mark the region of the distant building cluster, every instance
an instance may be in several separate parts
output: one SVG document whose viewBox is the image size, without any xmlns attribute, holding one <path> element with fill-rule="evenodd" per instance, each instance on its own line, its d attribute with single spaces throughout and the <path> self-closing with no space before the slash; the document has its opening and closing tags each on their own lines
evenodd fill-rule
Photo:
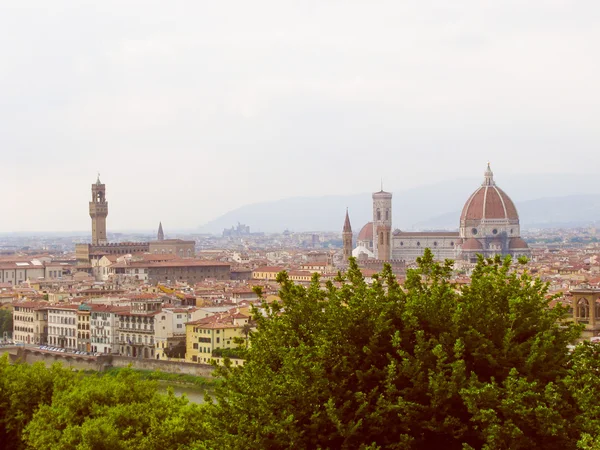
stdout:
<svg viewBox="0 0 600 450">
<path fill-rule="evenodd" d="M 238 222 L 237 226 L 233 226 L 229 229 L 224 229 L 222 235 L 224 237 L 241 237 L 250 235 L 250 227 L 246 225 L 242 224 Z"/>
</svg>

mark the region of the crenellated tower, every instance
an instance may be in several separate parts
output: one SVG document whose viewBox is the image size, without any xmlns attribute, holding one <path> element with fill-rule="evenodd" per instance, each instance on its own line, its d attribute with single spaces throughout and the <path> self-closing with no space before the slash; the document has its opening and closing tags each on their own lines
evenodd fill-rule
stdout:
<svg viewBox="0 0 600 450">
<path fill-rule="evenodd" d="M 101 245 L 107 243 L 106 224 L 106 218 L 108 214 L 108 204 L 105 193 L 106 189 L 104 184 L 100 183 L 99 174 L 96 183 L 92 184 L 92 201 L 89 202 L 89 213 L 92 220 L 92 245 Z"/>
<path fill-rule="evenodd" d="M 387 261 L 391 259 L 391 242 L 392 220 L 392 194 L 384 191 L 382 187 L 381 190 L 372 194 L 373 204 L 373 249 L 376 259 Z"/>
<path fill-rule="evenodd" d="M 349 258 L 352 256 L 353 240 L 352 231 L 348 212 L 347 208 L 346 215 L 342 233 L 343 249 L 343 257 L 344 263 L 347 263 Z"/>
</svg>

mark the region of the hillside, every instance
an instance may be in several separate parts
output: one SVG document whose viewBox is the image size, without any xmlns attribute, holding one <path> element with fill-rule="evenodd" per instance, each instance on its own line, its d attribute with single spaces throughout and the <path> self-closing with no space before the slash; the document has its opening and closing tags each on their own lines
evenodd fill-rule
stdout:
<svg viewBox="0 0 600 450">
<path fill-rule="evenodd" d="M 343 223 L 345 208 L 349 208 L 353 230 L 358 231 L 363 224 L 369 221 L 372 213 L 370 192 L 362 194 L 315 197 L 297 197 L 242 206 L 227 213 L 200 227 L 201 232 L 219 233 L 238 222 L 249 224 L 251 231 L 278 232 L 288 229 L 295 231 L 338 231 Z M 592 178 L 574 174 L 556 174 L 552 175 L 516 175 L 497 180 L 499 186 L 508 193 L 515 202 L 519 211 L 523 227 L 579 226 L 600 220 L 600 185 Z M 465 201 L 480 183 L 480 179 L 460 179 L 433 184 L 398 192 L 394 191 L 393 210 L 393 227 L 408 230 L 457 228 L 460 212 Z"/>
</svg>

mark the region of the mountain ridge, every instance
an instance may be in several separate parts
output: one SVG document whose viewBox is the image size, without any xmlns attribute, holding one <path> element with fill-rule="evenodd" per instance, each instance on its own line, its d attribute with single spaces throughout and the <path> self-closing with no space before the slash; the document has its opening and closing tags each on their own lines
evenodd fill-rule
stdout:
<svg viewBox="0 0 600 450">
<path fill-rule="evenodd" d="M 200 231 L 220 234 L 224 228 L 229 228 L 239 222 L 249 225 L 252 232 L 280 232 L 286 229 L 299 232 L 316 231 L 340 231 L 343 224 L 347 206 L 354 232 L 358 232 L 363 225 L 371 220 L 372 206 L 370 192 L 346 195 L 329 195 L 317 197 L 294 197 L 278 200 L 245 205 L 228 212 L 199 227 Z M 504 177 L 499 185 L 515 201 L 523 228 L 533 228 L 571 225 L 578 226 L 600 221 L 600 185 L 592 177 L 575 174 L 525 175 Z M 394 193 L 393 206 L 393 227 L 408 231 L 428 229 L 457 229 L 461 210 L 464 203 L 481 182 L 471 178 L 439 182 L 401 191 Z"/>
</svg>

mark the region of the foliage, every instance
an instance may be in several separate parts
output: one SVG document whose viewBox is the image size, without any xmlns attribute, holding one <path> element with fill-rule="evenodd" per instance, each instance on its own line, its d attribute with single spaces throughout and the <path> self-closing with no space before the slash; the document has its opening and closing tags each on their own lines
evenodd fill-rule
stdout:
<svg viewBox="0 0 600 450">
<path fill-rule="evenodd" d="M 171 390 L 167 395 L 158 394 L 155 382 L 142 380 L 131 370 L 122 370 L 115 377 L 91 376 L 80 378 L 76 389 L 70 389 L 57 392 L 51 404 L 42 405 L 26 428 L 24 434 L 24 440 L 29 447 L 42 450 L 59 448 L 64 449 L 88 448 L 93 449 L 143 449 L 188 448 L 189 444 L 204 437 L 203 424 L 199 412 L 200 406 L 188 403 L 187 399 L 175 397 Z M 196 418 L 194 422 L 189 422 L 190 418 Z"/>
<path fill-rule="evenodd" d="M 587 383 L 576 384 L 582 373 L 595 376 L 588 363 L 577 364 L 578 352 L 572 362 L 567 346 L 579 336 L 581 328 L 564 320 L 564 307 L 550 308 L 546 285 L 530 276 L 522 265 L 515 268 L 510 259 L 479 260 L 469 286 L 457 288 L 450 283 L 452 263 L 434 263 L 431 251 L 426 251 L 417 269 L 408 272 L 404 289 L 398 285 L 388 265 L 369 287 L 353 259 L 347 274 L 338 276 L 338 284 L 329 282 L 323 291 L 316 275 L 308 288 L 293 284 L 285 272 L 279 274 L 281 303 L 263 304 L 265 314 L 255 314 L 258 331 L 252 333 L 244 367 L 227 366 L 216 369 L 225 381 L 217 390 L 217 403 L 210 406 L 211 418 L 222 430 L 214 444 L 219 448 L 309 448 L 520 449 L 524 448 L 573 449 L 597 439 L 599 427 L 594 421 L 586 427 L 576 419 L 588 405 L 583 399 Z M 592 356 L 582 355 L 584 362 Z"/>
<path fill-rule="evenodd" d="M 0 309 L 0 339 L 3 339 L 5 331 L 10 336 L 12 336 L 13 328 L 13 314 L 11 310 L 7 309 Z"/>
<path fill-rule="evenodd" d="M 458 287 L 451 283 L 452 262 L 436 263 L 428 250 L 415 270 L 408 271 L 405 286 L 399 286 L 388 265 L 368 286 L 352 258 L 349 270 L 323 289 L 316 274 L 309 288 L 293 284 L 285 272 L 278 275 L 281 302 L 263 303 L 261 313 L 254 311 L 256 329 L 238 342 L 246 360 L 244 367 L 227 363 L 214 369 L 218 377 L 215 401 L 198 406 L 169 394 L 158 393 L 156 380 L 187 381 L 189 376 L 125 369 L 112 370 L 102 376 L 77 373 L 55 366 L 9 364 L 6 357 L 0 359 L 0 440 L 3 449 L 259 449 L 461 449 L 533 449 L 600 450 L 600 346 L 582 343 L 571 354 L 567 346 L 579 337 L 582 328 L 566 320 L 564 306 L 551 307 L 546 285 L 528 274 L 524 260 L 480 259 L 473 271 L 471 285 Z"/>
<path fill-rule="evenodd" d="M 243 343 L 238 347 L 230 348 L 217 348 L 213 350 L 212 355 L 214 357 L 220 357 L 238 359 L 244 359 L 247 351 L 245 347 L 242 347 Z M 244 338 L 241 340 L 245 342 Z"/>
<path fill-rule="evenodd" d="M 156 381 L 142 380 L 139 374 L 129 369 L 122 369 L 112 376 L 101 374 L 88 375 L 63 368 L 58 364 L 47 369 L 42 363 L 30 364 L 10 364 L 5 355 L 0 361 L 0 441 L 2 449 L 145 449 L 188 449 L 194 442 L 195 448 L 203 448 L 203 443 L 210 435 L 206 429 L 201 406 L 188 402 L 186 398 L 176 397 L 170 389 L 166 395 L 158 393 Z"/>
<path fill-rule="evenodd" d="M 51 403 L 54 392 L 63 389 L 72 384 L 75 378 L 75 374 L 57 364 L 48 369 L 41 363 L 30 365 L 9 363 L 8 354 L 5 354 L 0 360 L 0 442 L 5 450 L 22 448 L 21 437 L 23 430 L 32 418 L 40 405 L 46 405 Z"/>
</svg>

